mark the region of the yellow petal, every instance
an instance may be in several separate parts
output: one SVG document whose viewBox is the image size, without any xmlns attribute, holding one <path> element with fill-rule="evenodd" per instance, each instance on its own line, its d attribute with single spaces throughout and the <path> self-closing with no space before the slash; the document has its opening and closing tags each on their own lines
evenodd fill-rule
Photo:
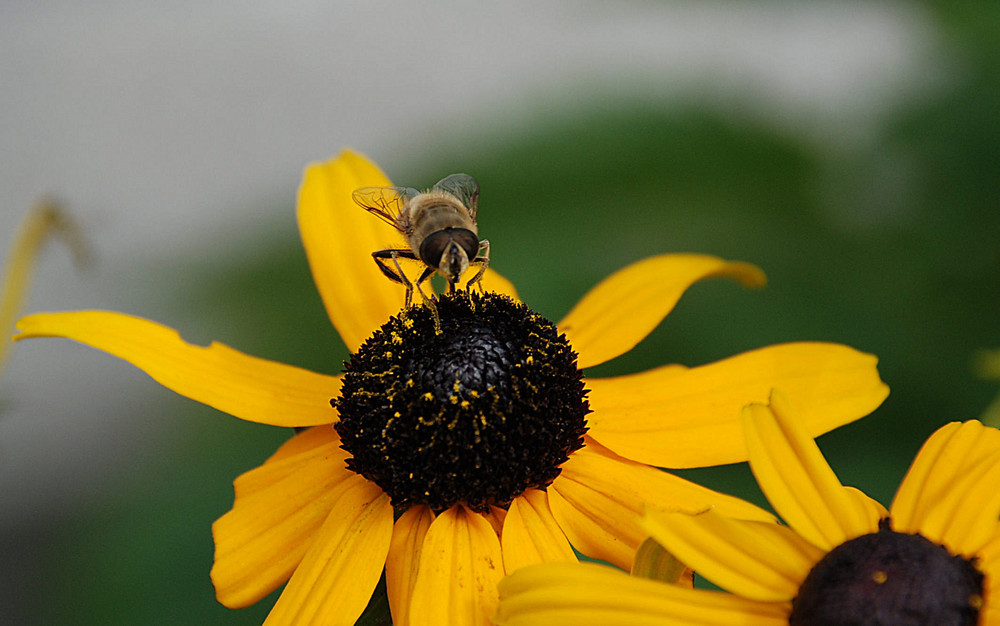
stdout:
<svg viewBox="0 0 1000 626">
<path fill-rule="evenodd" d="M 771 390 L 778 387 L 800 410 L 799 418 L 809 436 L 816 436 L 862 417 L 877 408 L 888 394 L 888 387 L 879 379 L 875 357 L 842 345 L 821 343 L 790 343 L 750 351 L 712 364 L 686 369 L 674 365 L 623 377 L 588 379 L 589 399 L 593 412 L 588 418 L 590 436 L 624 457 L 659 467 L 688 468 L 746 461 L 747 455 L 740 419 L 742 407 L 753 402 L 767 402 Z"/>
<path fill-rule="evenodd" d="M 765 282 L 765 276 L 758 267 L 744 263 L 730 262 L 711 256 L 692 254 L 671 254 L 649 258 L 633 264 L 609 276 L 588 292 L 558 325 L 579 355 L 579 367 L 584 368 L 599 364 L 623 354 L 635 346 L 655 328 L 673 308 L 684 292 L 693 284 L 706 278 L 719 277 L 734 278 L 749 287 L 761 287 Z"/>
<path fill-rule="evenodd" d="M 75 340 L 123 359 L 142 370 L 162 385 L 180 394 L 245 420 L 279 426 L 307 426 L 331 423 L 337 420 L 337 413 L 330 405 L 330 400 L 339 394 L 341 382 L 339 378 L 247 355 L 219 343 L 203 347 L 186 343 L 174 330 L 150 321 L 118 313 L 98 311 L 34 314 L 21 319 L 16 326 L 21 331 L 16 340 L 34 337 L 62 337 Z"/>
<path fill-rule="evenodd" d="M 523 566 L 535 563 L 554 561 L 576 561 L 577 558 L 569 542 L 550 511 L 547 493 L 536 489 L 529 489 L 512 501 L 503 526 L 501 541 L 505 570 L 510 573 Z"/>
<path fill-rule="evenodd" d="M 879 518 L 875 515 L 879 508 L 860 501 L 856 490 L 850 491 L 844 488 L 815 443 L 806 433 L 805 427 L 786 399 L 776 389 L 769 406 L 755 404 L 745 408 L 743 419 L 751 468 L 762 490 L 774 508 L 790 526 L 815 546 L 827 551 L 851 538 L 877 531 Z"/>
<path fill-rule="evenodd" d="M 989 541 L 980 548 L 977 555 L 979 561 L 977 565 L 980 569 L 988 574 L 995 572 L 995 575 L 990 578 L 995 581 L 1000 581 L 1000 526 L 997 527 Z"/>
<path fill-rule="evenodd" d="M 663 511 L 700 512 L 712 507 L 727 515 L 740 518 L 770 521 L 774 519 L 770 514 L 742 500 L 713 491 L 654 468 L 626 460 L 588 439 L 584 448 L 572 454 L 562 467 L 561 473 L 548 489 L 550 507 L 554 517 L 574 547 L 587 556 L 606 561 L 626 570 L 630 567 L 636 550 L 648 534 L 637 523 L 648 506 Z"/>
<path fill-rule="evenodd" d="M 216 546 L 214 563 L 211 574 L 219 602 L 230 608 L 239 608 L 253 604 L 287 581 L 302 559 L 324 521 L 337 503 L 337 487 L 355 475 L 345 468 L 343 451 L 339 447 L 339 440 L 329 438 L 326 443 L 314 446 L 303 452 L 269 462 L 240 476 L 234 483 L 236 498 L 233 508 L 214 523 L 212 528 Z M 303 433 L 297 437 L 314 438 Z"/>
<path fill-rule="evenodd" d="M 996 619 L 1000 619 L 1000 529 L 997 529 L 991 539 L 976 552 L 976 568 L 985 575 L 984 590 L 985 609 Z M 984 623 L 983 618 L 981 613 L 979 622 Z"/>
<path fill-rule="evenodd" d="M 905 532 L 918 532 L 930 540 L 947 546 L 953 553 L 973 556 L 997 531 L 997 521 L 1000 516 L 1000 448 L 992 456 L 980 459 L 972 464 L 963 464 L 960 472 L 952 473 L 951 488 L 946 494 L 932 502 L 923 503 L 918 507 L 916 515 L 908 520 L 909 524 Z"/>
<path fill-rule="evenodd" d="M 265 622 L 269 625 L 353 625 L 366 606 L 383 570 L 392 534 L 393 512 L 389 498 L 377 486 L 357 474 L 341 482 L 334 490 L 335 501 L 331 512 Z"/>
<path fill-rule="evenodd" d="M 309 428 L 293 436 L 283 444 L 265 462 L 277 461 L 287 457 L 302 453 L 321 445 L 334 441 L 339 445 L 339 437 L 332 425 L 322 425 L 315 427 Z"/>
<path fill-rule="evenodd" d="M 652 538 L 698 573 L 722 588 L 744 597 L 767 602 L 789 601 L 797 595 L 799 588 L 811 569 L 825 555 L 823 551 L 809 544 L 789 528 L 778 524 L 731 519 L 710 510 L 698 515 L 672 514 L 664 515 L 651 511 L 643 518 L 642 525 Z"/>
<path fill-rule="evenodd" d="M 942 478 L 951 479 L 955 468 L 963 463 L 964 457 L 977 438 L 977 428 L 966 426 L 958 422 L 951 422 L 938 429 L 927 439 L 914 459 L 899 487 L 890 508 L 893 518 L 893 527 L 904 532 L 913 532 L 904 530 L 917 527 L 913 521 L 916 514 L 918 505 L 926 505 L 947 492 L 948 484 Z M 944 472 L 935 472 L 936 467 L 944 458 Z"/>
<path fill-rule="evenodd" d="M 526 567 L 507 577 L 500 584 L 500 605 L 494 620 L 499 626 L 786 626 L 790 609 L 788 603 L 764 603 L 714 591 L 696 590 L 629 576 L 615 569 L 591 563 L 546 563 Z"/>
<path fill-rule="evenodd" d="M 637 550 L 629 573 L 633 576 L 693 587 L 693 570 L 689 568 L 681 561 L 652 538 L 646 538 Z"/>
<path fill-rule="evenodd" d="M 76 226 L 58 204 L 44 199 L 29 210 L 19 224 L 7 256 L 0 282 L 0 332 L 3 336 L 0 342 L 0 370 L 2 370 L 11 344 L 7 340 L 15 320 L 22 309 L 33 275 L 35 261 L 46 239 L 52 235 L 62 235 L 72 247 L 79 261 L 84 261 L 88 252 Z"/>
<path fill-rule="evenodd" d="M 331 425 L 322 425 L 298 434 L 284 444 L 261 466 L 242 474 L 233 482 L 236 499 L 251 495 L 257 491 L 268 488 L 280 481 L 295 477 L 306 464 L 317 464 L 316 471 L 320 471 L 326 465 L 330 471 L 342 472 L 346 467 L 346 460 L 350 455 L 342 449 L 339 437 Z"/>
<path fill-rule="evenodd" d="M 848 486 L 844 486 L 844 490 L 848 497 L 855 501 L 854 508 L 861 512 L 862 517 L 867 518 L 872 523 L 888 518 L 890 515 L 888 510 L 880 503 L 870 497 L 859 489 Z"/>
<path fill-rule="evenodd" d="M 346 150 L 337 157 L 325 162 L 313 163 L 307 167 L 298 195 L 298 217 L 300 232 L 315 282 L 330 318 L 351 353 L 355 352 L 374 330 L 402 307 L 404 299 L 404 288 L 386 278 L 371 257 L 371 253 L 386 248 L 405 248 L 406 244 L 401 235 L 390 225 L 368 212 L 353 201 L 352 194 L 355 189 L 367 186 L 390 186 L 391 182 L 376 165 L 358 153 Z"/>
<path fill-rule="evenodd" d="M 401 515 L 394 525 L 391 544 L 386 562 L 386 589 L 394 626 L 409 626 L 409 611 L 413 589 L 417 574 L 425 536 L 434 518 L 434 514 L 428 506 L 413 506 Z"/>
<path fill-rule="evenodd" d="M 470 511 L 461 505 L 455 505 L 438 515 L 431 524 L 424 541 L 416 582 L 413 589 L 409 620 L 410 626 L 471 625 L 489 625 L 489 616 L 495 611 L 497 599 L 496 585 L 504 574 L 500 543 L 490 523 L 481 516 Z"/>
<path fill-rule="evenodd" d="M 1000 607 L 995 607 L 989 604 L 987 604 L 980 612 L 977 624 L 980 626 L 1000 626 Z"/>
<path fill-rule="evenodd" d="M 504 524 L 507 513 L 508 512 L 504 509 L 490 504 L 489 512 L 481 514 L 491 525 L 498 537 L 500 537 Z"/>
<path fill-rule="evenodd" d="M 900 486 L 890 508 L 894 528 L 902 532 L 919 532 L 922 518 L 953 490 L 953 482 L 975 464 L 994 455 L 1000 448 L 1000 431 L 994 428 L 986 427 L 977 421 L 953 422 L 940 428 L 927 439 L 916 456 Z"/>
</svg>

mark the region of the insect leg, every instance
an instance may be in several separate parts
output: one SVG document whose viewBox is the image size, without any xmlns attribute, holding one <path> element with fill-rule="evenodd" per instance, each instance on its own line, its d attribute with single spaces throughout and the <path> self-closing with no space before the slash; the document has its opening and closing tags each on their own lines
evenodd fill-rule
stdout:
<svg viewBox="0 0 1000 626">
<path fill-rule="evenodd" d="M 417 290 L 423 298 L 426 303 L 428 299 L 424 294 L 420 286 L 424 282 L 435 272 L 434 268 L 426 267 L 420 275 L 416 281 L 415 284 Z"/>
<path fill-rule="evenodd" d="M 418 278 L 415 284 L 416 288 L 422 299 L 424 304 L 429 308 L 434 318 L 436 335 L 442 333 L 439 315 L 433 299 L 427 297 L 419 286 L 430 277 L 435 272 L 435 268 L 427 267 L 424 270 Z"/>
<path fill-rule="evenodd" d="M 474 284 L 479 286 L 482 292 L 481 281 L 489 263 L 490 243 L 488 240 L 481 240 L 479 244 L 479 253 L 475 259 L 470 262 L 470 264 L 475 264 L 480 266 L 476 274 L 470 279 L 466 285 L 467 292 Z"/>
<path fill-rule="evenodd" d="M 402 249 L 384 249 L 372 253 L 372 257 L 383 274 L 392 281 L 405 286 L 406 290 L 405 301 L 405 308 L 409 307 L 412 301 L 413 284 L 406 277 L 398 263 L 398 258 L 415 259 L 415 255 L 410 250 Z M 390 259 L 395 269 L 395 271 L 385 263 L 385 259 Z"/>
</svg>

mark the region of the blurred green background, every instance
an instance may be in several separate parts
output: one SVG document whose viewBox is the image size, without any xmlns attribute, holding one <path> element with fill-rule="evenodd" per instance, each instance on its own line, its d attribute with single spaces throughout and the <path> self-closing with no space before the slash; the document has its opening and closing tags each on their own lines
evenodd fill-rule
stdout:
<svg viewBox="0 0 1000 626">
<path fill-rule="evenodd" d="M 850 146 L 775 127 L 733 102 L 694 98 L 667 106 L 619 99 L 609 86 L 589 83 L 587 103 L 499 129 L 487 123 L 491 114 L 413 133 L 390 155 L 370 154 L 398 184 L 425 188 L 455 170 L 474 174 L 482 186 L 480 228 L 493 244 L 491 265 L 513 280 L 527 304 L 556 321 L 592 286 L 618 268 L 650 255 L 683 250 L 758 263 L 767 273 L 770 285 L 762 291 L 747 291 L 725 280 L 695 285 L 665 322 L 632 352 L 591 372 L 600 376 L 638 371 L 664 363 L 703 364 L 767 344 L 803 340 L 837 341 L 880 356 L 880 373 L 893 391 L 883 406 L 871 416 L 822 437 L 819 443 L 842 479 L 887 503 L 923 439 L 945 421 L 976 418 L 1000 390 L 1000 382 L 977 380 L 970 366 L 977 349 L 1000 346 L 1000 11 L 994 2 L 928 5 L 958 66 L 943 87 L 894 111 L 872 142 Z M 17 562 L 29 612 L 38 623 L 244 624 L 262 622 L 274 598 L 237 612 L 217 605 L 208 575 L 212 560 L 211 522 L 232 505 L 232 479 L 259 464 L 291 432 L 236 420 L 163 392 L 147 410 L 171 415 L 176 428 L 134 472 L 109 479 L 107 490 L 32 533 L 41 551 Z M 294 196 L 269 201 L 279 226 L 228 258 L 188 258 L 181 271 L 198 279 L 167 295 L 172 312 L 158 318 L 198 320 L 198 330 L 184 336 L 198 342 L 216 339 L 249 353 L 333 374 L 348 355 L 325 315 L 294 228 Z M 687 477 L 762 502 L 745 465 L 681 472 Z"/>
</svg>

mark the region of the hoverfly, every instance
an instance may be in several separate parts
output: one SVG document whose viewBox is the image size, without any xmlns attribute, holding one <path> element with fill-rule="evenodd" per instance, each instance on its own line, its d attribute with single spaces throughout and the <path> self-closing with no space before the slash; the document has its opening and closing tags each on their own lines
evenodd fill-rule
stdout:
<svg viewBox="0 0 1000 626">
<path fill-rule="evenodd" d="M 478 207 L 479 183 L 471 176 L 459 173 L 445 177 L 424 193 L 409 187 L 364 187 L 353 192 L 353 200 L 363 208 L 394 227 L 404 238 L 410 248 L 390 248 L 376 251 L 371 254 L 382 273 L 392 281 L 406 286 L 405 306 L 410 307 L 415 286 L 425 303 L 430 302 L 421 289 L 421 284 L 437 272 L 447 280 L 449 293 L 454 292 L 462 274 L 472 265 L 480 266 L 477 272 L 466 284 L 466 289 L 480 282 L 488 265 L 490 247 L 489 240 L 479 240 L 476 219 Z M 417 280 L 412 282 L 405 276 L 398 262 L 399 258 L 421 261 L 425 266 Z"/>
</svg>

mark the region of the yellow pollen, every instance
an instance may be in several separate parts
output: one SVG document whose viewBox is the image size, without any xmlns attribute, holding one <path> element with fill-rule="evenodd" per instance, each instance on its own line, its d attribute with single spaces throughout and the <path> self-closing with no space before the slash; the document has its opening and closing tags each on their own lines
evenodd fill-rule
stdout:
<svg viewBox="0 0 1000 626">
<path fill-rule="evenodd" d="M 434 399 L 434 395 L 430 392 L 425 392 L 427 393 L 423 394 L 422 398 L 427 401 L 433 401 Z"/>
<path fill-rule="evenodd" d="M 470 408 L 471 404 L 469 401 L 465 400 L 464 399 L 461 403 L 461 407 L 464 409 Z"/>
<path fill-rule="evenodd" d="M 872 574 L 872 579 L 875 583 L 880 584 L 885 583 L 888 579 L 887 575 L 884 571 L 878 570 Z"/>
<path fill-rule="evenodd" d="M 525 362 L 526 365 L 532 365 L 533 363 L 533 357 L 534 356 L 530 355 L 526 357 Z"/>
<path fill-rule="evenodd" d="M 469 390 L 469 395 L 473 398 L 479 398 L 480 393 L 476 390 Z"/>
<path fill-rule="evenodd" d="M 457 404 L 459 400 L 458 396 L 454 395 L 450 395 L 449 398 L 450 403 L 455 404 Z"/>
<path fill-rule="evenodd" d="M 412 319 L 408 318 L 402 321 L 405 328 L 410 329 L 413 327 L 414 323 Z"/>
<path fill-rule="evenodd" d="M 403 343 L 403 339 L 402 336 L 397 333 L 393 332 L 391 335 L 391 342 L 395 345 L 399 345 Z"/>
<path fill-rule="evenodd" d="M 384 354 L 384 355 L 386 359 L 390 359 L 393 357 L 393 353 L 390 351 L 386 351 Z"/>
<path fill-rule="evenodd" d="M 453 385 L 453 390 L 456 394 L 457 393 L 459 392 L 461 388 L 460 381 L 456 379 Z"/>
</svg>

